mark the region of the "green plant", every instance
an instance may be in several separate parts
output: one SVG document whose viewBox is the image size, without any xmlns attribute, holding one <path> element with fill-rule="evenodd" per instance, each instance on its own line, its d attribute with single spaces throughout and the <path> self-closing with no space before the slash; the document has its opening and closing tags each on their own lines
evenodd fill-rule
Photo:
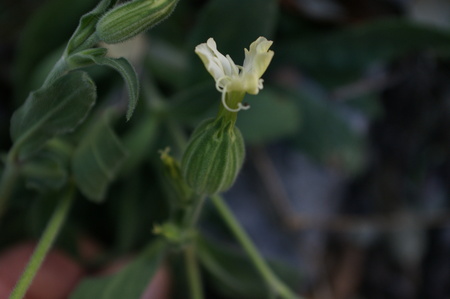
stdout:
<svg viewBox="0 0 450 299">
<path fill-rule="evenodd" d="M 54 212 L 24 273 L 9 298 L 23 298 L 46 255 L 55 241 L 63 225 L 78 189 L 86 198 L 99 203 L 105 199 L 108 185 L 124 171 L 132 171 L 121 165 L 127 162 L 127 156 L 131 155 L 110 126 L 120 114 L 120 108 L 110 106 L 93 118 L 89 118 L 97 99 L 97 88 L 89 73 L 83 70 L 92 66 L 108 66 L 119 72 L 127 85 L 129 100 L 126 117 L 129 122 L 137 105 L 139 94 L 138 76 L 128 59 L 108 57 L 108 49 L 97 45 L 101 42 L 111 44 L 125 41 L 147 30 L 169 15 L 176 6 L 177 1 L 132 0 L 121 5 L 108 0 L 103 0 L 92 10 L 81 18 L 77 29 L 69 40 L 61 57 L 54 65 L 39 89 L 30 93 L 26 101 L 16 110 L 11 120 L 11 135 L 13 144 L 6 157 L 0 188 L 0 218 L 5 212 L 20 178 L 37 187 L 43 196 L 54 196 L 59 198 Z M 215 119 L 200 124 L 187 144 L 184 137 L 180 136 L 177 151 L 184 152 L 181 167 L 176 159 L 170 156 L 167 149 L 161 153 L 161 176 L 173 195 L 168 216 L 161 224 L 155 225 L 153 231 L 156 237 L 148 237 L 149 246 L 138 259 L 114 277 L 103 279 L 88 279 L 76 289 L 70 298 L 92 298 L 94 293 L 101 298 L 138 298 L 164 256 L 175 249 L 184 256 L 191 298 L 203 298 L 203 288 L 198 265 L 200 243 L 203 238 L 197 224 L 206 199 L 211 200 L 225 223 L 241 244 L 264 282 L 273 295 L 283 298 L 298 298 L 295 294 L 278 278 L 264 260 L 218 193 L 224 192 L 232 186 L 243 164 L 245 153 L 244 141 L 240 132 L 235 126 L 238 110 L 249 108 L 241 103 L 246 93 L 257 94 L 262 87 L 262 75 L 271 61 L 273 54 L 269 49 L 272 43 L 261 36 L 245 52 L 245 61 L 242 67 L 236 66 L 229 56 L 225 57 L 219 52 L 213 39 L 197 47 L 196 51 L 215 80 L 217 89 L 223 94 L 219 112 Z M 137 139 L 153 137 L 132 134 L 155 124 L 146 122 L 128 134 L 130 142 L 143 142 Z M 147 149 L 148 143 L 137 144 L 133 150 L 140 152 Z M 154 112 L 144 118 L 152 119 L 158 117 Z"/>
<path fill-rule="evenodd" d="M 138 298 L 160 267 L 169 265 L 173 269 L 174 298 L 201 298 L 212 294 L 226 298 L 297 298 L 304 280 L 298 278 L 303 270 L 264 259 L 227 205 L 233 193 L 225 193 L 238 181 L 240 170 L 250 164 L 263 179 L 256 189 L 277 199 L 286 197 L 282 190 L 274 190 L 282 184 L 261 155 L 263 146 L 281 141 L 292 151 L 298 151 L 317 167 L 330 168 L 348 181 L 357 180 L 368 167 L 368 133 L 349 120 L 348 115 L 356 114 L 367 123 L 379 120 L 385 111 L 378 100 L 383 80 L 372 82 L 373 70 L 380 70 L 399 58 L 424 51 L 435 61 L 448 61 L 450 36 L 448 31 L 397 18 L 372 20 L 351 26 L 344 24 L 321 24 L 305 20 L 299 11 L 291 11 L 295 1 L 261 0 L 220 0 L 198 1 L 153 0 L 101 1 L 93 8 L 92 0 L 48 0 L 28 22 L 19 45 L 14 69 L 15 97 L 9 105 L 17 107 L 8 124 L 0 117 L 0 131 L 10 130 L 11 148 L 5 134 L 0 143 L 5 150 L 0 157 L 0 247 L 5 249 L 18 240 L 40 239 L 26 270 L 11 297 L 22 298 L 52 245 L 62 248 L 89 270 L 95 271 L 124 255 L 137 253 L 135 259 L 119 273 L 112 276 L 84 278 L 69 298 Z M 80 234 L 89 236 L 104 246 L 103 252 L 94 258 L 86 259 L 77 245 Z M 303 218 L 296 222 L 294 207 L 288 206 L 285 222 L 301 231 Z M 434 149 L 437 161 L 445 161 L 443 151 Z M 424 116 L 423 140 L 431 125 Z M 446 120 L 445 105 L 437 106 Z M 361 81 L 368 80 L 368 89 L 360 88 Z M 336 221 L 338 227 L 349 225 L 347 221 Z M 233 60 L 245 62 L 237 66 Z"/>
</svg>

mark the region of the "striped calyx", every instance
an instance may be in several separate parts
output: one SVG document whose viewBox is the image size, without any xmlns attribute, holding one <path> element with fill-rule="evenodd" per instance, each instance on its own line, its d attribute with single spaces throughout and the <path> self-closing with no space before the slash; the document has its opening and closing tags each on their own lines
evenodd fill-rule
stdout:
<svg viewBox="0 0 450 299">
<path fill-rule="evenodd" d="M 99 38 L 106 43 L 110 44 L 119 43 L 133 37 L 138 34 L 147 30 L 154 26 L 161 21 L 169 16 L 175 8 L 178 0 L 134 0 L 125 3 L 114 8 L 101 17 L 96 26 L 96 32 Z"/>
<path fill-rule="evenodd" d="M 182 160 L 182 172 L 187 183 L 196 193 L 206 195 L 211 195 L 228 190 L 233 184 L 242 166 L 245 156 L 245 150 L 243 138 L 238 128 L 234 126 L 233 122 L 227 121 L 221 118 L 207 120 L 200 124 L 193 133 L 187 147 Z"/>
</svg>

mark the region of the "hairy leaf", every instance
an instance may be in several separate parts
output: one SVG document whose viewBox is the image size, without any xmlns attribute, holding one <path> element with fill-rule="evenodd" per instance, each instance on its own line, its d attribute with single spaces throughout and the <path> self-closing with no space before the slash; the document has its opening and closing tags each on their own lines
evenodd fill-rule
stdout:
<svg viewBox="0 0 450 299">
<path fill-rule="evenodd" d="M 127 114 L 126 115 L 128 121 L 131 117 L 137 104 L 139 96 L 139 82 L 136 71 L 126 58 L 115 58 L 105 57 L 108 49 L 102 48 L 95 48 L 93 49 L 88 49 L 75 53 L 66 58 L 70 68 L 74 69 L 93 65 L 94 64 L 111 67 L 120 73 L 127 85 L 129 97 L 130 97 Z"/>
<path fill-rule="evenodd" d="M 107 53 L 107 49 L 105 48 L 92 48 L 84 50 L 78 52 L 71 55 L 66 58 L 66 61 L 70 69 L 75 69 L 90 66 L 95 65 L 94 58 L 95 57 L 104 57 Z"/>
<path fill-rule="evenodd" d="M 97 56 L 92 56 L 93 61 L 98 64 L 107 66 L 111 67 L 120 73 L 127 85 L 129 97 L 129 103 L 126 117 L 128 121 L 130 119 L 135 109 L 139 96 L 139 82 L 136 71 L 135 72 L 134 68 L 127 59 L 123 58 L 113 58 Z"/>
<path fill-rule="evenodd" d="M 96 88 L 93 82 L 87 74 L 83 72 L 73 72 L 58 79 L 50 86 L 31 93 L 24 104 L 13 114 L 11 121 L 11 128 L 10 132 L 14 145 L 14 150 L 23 158 L 38 150 L 50 139 L 55 136 L 64 134 L 73 131 L 78 125 L 82 123 L 94 104 L 96 99 Z"/>
</svg>

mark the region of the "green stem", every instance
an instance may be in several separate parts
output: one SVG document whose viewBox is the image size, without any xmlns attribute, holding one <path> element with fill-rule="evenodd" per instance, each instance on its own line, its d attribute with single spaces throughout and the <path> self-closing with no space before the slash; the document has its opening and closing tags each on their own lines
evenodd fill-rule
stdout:
<svg viewBox="0 0 450 299">
<path fill-rule="evenodd" d="M 197 258 L 195 254 L 195 248 L 192 244 L 185 249 L 184 254 L 186 267 L 190 290 L 190 299 L 204 299 L 203 291 L 203 287 L 200 273 Z"/>
<path fill-rule="evenodd" d="M 54 242 L 65 220 L 74 197 L 74 189 L 71 187 L 64 195 L 55 210 L 46 227 L 44 232 L 27 265 L 23 273 L 11 294 L 9 299 L 22 299 L 25 295 L 46 256 Z"/>
<path fill-rule="evenodd" d="M 184 223 L 183 228 L 187 230 L 192 229 L 196 224 L 199 218 L 207 196 L 201 195 L 196 198 L 194 198 L 194 202 L 187 212 L 186 215 L 184 219 Z"/>
<path fill-rule="evenodd" d="M 232 126 L 234 126 L 236 122 L 237 118 L 238 112 L 234 112 L 227 109 L 221 104 L 219 107 L 219 109 L 216 119 L 221 118 L 226 122 L 231 122 Z M 244 98 L 245 94 L 245 92 L 230 92 L 226 94 L 226 100 L 230 108 L 235 109 L 237 108 L 239 103 L 241 103 Z"/>
<path fill-rule="evenodd" d="M 241 226 L 229 208 L 221 197 L 217 195 L 211 197 L 212 201 L 219 213 L 243 248 L 246 251 L 254 265 L 260 273 L 266 282 L 281 298 L 292 299 L 299 299 L 300 297 L 287 287 L 273 272 L 267 264 L 255 246 Z"/>
<path fill-rule="evenodd" d="M 10 197 L 13 191 L 19 177 L 19 172 L 16 165 L 8 159 L 6 163 L 5 168 L 0 181 L 0 220 L 2 217 L 6 210 L 8 203 Z"/>
</svg>

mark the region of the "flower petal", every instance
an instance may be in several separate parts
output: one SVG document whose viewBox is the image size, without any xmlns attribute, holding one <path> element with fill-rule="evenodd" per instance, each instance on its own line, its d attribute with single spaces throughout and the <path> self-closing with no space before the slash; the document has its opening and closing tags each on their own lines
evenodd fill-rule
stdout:
<svg viewBox="0 0 450 299">
<path fill-rule="evenodd" d="M 224 71 L 220 63 L 206 43 L 202 43 L 195 48 L 195 53 L 199 56 L 209 73 L 213 76 L 216 81 L 225 75 Z"/>
<path fill-rule="evenodd" d="M 209 38 L 206 43 L 202 43 L 195 48 L 195 52 L 200 58 L 208 71 L 214 78 L 217 81 L 221 79 L 226 76 L 234 76 L 238 74 L 238 69 L 237 67 L 229 55 L 225 56 L 218 51 L 216 44 L 213 38 Z"/>
<path fill-rule="evenodd" d="M 245 57 L 243 67 L 243 73 L 252 73 L 255 77 L 259 79 L 263 74 L 266 70 L 272 59 L 274 52 L 269 50 L 269 49 L 273 42 L 268 40 L 264 37 L 260 37 L 250 45 L 250 50 L 245 49 Z"/>
<path fill-rule="evenodd" d="M 201 44 L 196 47 L 195 51 L 200 57 L 209 73 L 213 76 L 216 82 L 216 87 L 218 91 L 222 92 L 222 100 L 226 108 L 232 111 L 224 101 L 226 93 L 238 91 L 252 94 L 257 94 L 263 87 L 263 81 L 261 77 L 266 70 L 273 57 L 274 52 L 269 49 L 273 42 L 263 37 L 260 37 L 250 45 L 249 50 L 245 49 L 245 57 L 243 66 L 237 66 L 233 61 L 229 55 L 224 56 L 217 50 L 217 46 L 213 38 L 209 38 L 206 43 Z M 241 103 L 236 109 L 243 109 Z"/>
</svg>

